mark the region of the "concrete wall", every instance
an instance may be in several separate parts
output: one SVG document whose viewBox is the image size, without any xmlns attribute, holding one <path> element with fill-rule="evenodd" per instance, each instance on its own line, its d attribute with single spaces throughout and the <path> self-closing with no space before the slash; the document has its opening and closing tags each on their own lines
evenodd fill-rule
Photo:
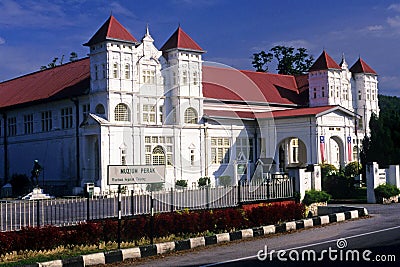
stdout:
<svg viewBox="0 0 400 267">
<path fill-rule="evenodd" d="M 379 169 L 378 163 L 374 162 L 367 165 L 366 175 L 367 189 L 367 203 L 376 203 L 376 199 L 374 189 L 380 185 L 385 183 L 397 186 L 400 189 L 400 174 L 398 165 L 390 165 L 388 169 Z"/>
</svg>

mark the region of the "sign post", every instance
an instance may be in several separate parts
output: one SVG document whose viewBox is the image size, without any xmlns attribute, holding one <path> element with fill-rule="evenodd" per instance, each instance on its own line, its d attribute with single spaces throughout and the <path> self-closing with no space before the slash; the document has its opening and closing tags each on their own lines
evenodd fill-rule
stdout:
<svg viewBox="0 0 400 267">
<path fill-rule="evenodd" d="M 121 204 L 121 185 L 118 185 L 118 235 L 117 237 L 118 249 L 120 249 L 121 239 L 121 221 L 122 217 Z"/>
<path fill-rule="evenodd" d="M 165 183 L 165 165 L 108 165 L 108 185 L 121 185 L 138 184 L 161 183 Z"/>
<path fill-rule="evenodd" d="M 160 183 L 165 183 L 165 165 L 108 165 L 108 185 L 118 185 L 118 235 L 117 237 L 118 249 L 120 249 L 121 239 L 121 222 L 122 218 L 121 203 L 121 185 L 139 184 Z M 151 238 L 151 244 L 153 244 L 154 214 L 153 197 L 151 192 Z"/>
</svg>

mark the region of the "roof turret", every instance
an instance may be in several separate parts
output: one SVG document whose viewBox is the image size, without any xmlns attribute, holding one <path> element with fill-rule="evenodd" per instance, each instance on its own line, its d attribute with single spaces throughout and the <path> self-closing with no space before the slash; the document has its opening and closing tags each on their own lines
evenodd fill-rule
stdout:
<svg viewBox="0 0 400 267">
<path fill-rule="evenodd" d="M 126 42 L 131 43 L 137 43 L 137 41 L 135 37 L 123 26 L 120 23 L 115 17 L 111 15 L 108 19 L 99 29 L 88 42 L 83 45 L 88 46 L 90 46 L 103 42 L 107 40 L 113 40 Z"/>
<path fill-rule="evenodd" d="M 161 51 L 166 52 L 173 49 L 178 49 L 192 51 L 203 53 L 205 52 L 189 35 L 184 32 L 180 26 L 177 29 L 160 49 Z"/>
<path fill-rule="evenodd" d="M 330 69 L 336 69 L 340 70 L 342 68 L 326 53 L 325 49 L 322 53 L 310 68 L 309 71 L 327 70 Z"/>
<path fill-rule="evenodd" d="M 364 73 L 377 75 L 377 73 L 364 61 L 363 61 L 360 57 L 350 69 L 350 72 L 355 73 Z"/>
</svg>

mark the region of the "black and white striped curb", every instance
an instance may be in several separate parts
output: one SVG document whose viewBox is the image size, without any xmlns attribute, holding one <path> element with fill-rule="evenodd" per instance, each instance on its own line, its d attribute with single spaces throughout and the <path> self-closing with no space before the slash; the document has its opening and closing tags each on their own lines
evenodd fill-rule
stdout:
<svg viewBox="0 0 400 267">
<path fill-rule="evenodd" d="M 198 247 L 254 237 L 278 233 L 282 233 L 337 222 L 354 219 L 368 215 L 368 211 L 364 208 L 354 208 L 354 210 L 347 211 L 305 219 L 283 223 L 275 225 L 271 225 L 255 228 L 242 230 L 229 233 L 223 233 L 210 236 L 191 238 L 186 240 L 162 243 L 112 251 L 90 254 L 67 259 L 44 262 L 24 266 L 53 267 L 79 267 L 111 263 L 120 262 L 130 259 L 140 258 L 162 254 L 169 252 L 186 250 Z"/>
</svg>

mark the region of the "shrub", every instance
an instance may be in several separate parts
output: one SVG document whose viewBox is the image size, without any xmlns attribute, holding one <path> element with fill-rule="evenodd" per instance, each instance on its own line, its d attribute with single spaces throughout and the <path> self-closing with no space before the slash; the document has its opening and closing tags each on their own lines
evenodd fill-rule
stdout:
<svg viewBox="0 0 400 267">
<path fill-rule="evenodd" d="M 164 183 L 150 183 L 152 184 L 147 184 L 146 189 L 148 191 L 159 191 L 163 189 L 164 187 Z"/>
<path fill-rule="evenodd" d="M 211 181 L 209 177 L 203 177 L 199 178 L 198 182 L 198 186 L 200 187 L 209 185 Z"/>
<path fill-rule="evenodd" d="M 311 190 L 305 192 L 305 197 L 304 195 L 303 203 L 306 205 L 310 205 L 313 203 L 326 202 L 330 200 L 331 196 L 327 193 L 323 191 Z"/>
<path fill-rule="evenodd" d="M 239 209 L 231 208 L 225 208 L 227 209 L 222 209 L 214 210 L 212 214 L 212 219 L 214 223 L 215 227 L 214 230 L 217 231 L 230 231 L 236 229 L 240 228 L 239 227 L 244 225 L 245 221 Z"/>
<path fill-rule="evenodd" d="M 222 176 L 221 175 L 218 179 L 219 181 L 219 185 L 222 186 L 230 186 L 232 185 L 232 181 L 230 176 L 226 175 Z"/>
<path fill-rule="evenodd" d="M 345 176 L 343 175 L 345 174 L 335 174 L 337 175 L 328 176 L 322 179 L 322 190 L 325 191 L 335 198 L 346 198 L 352 195 L 354 191 L 354 182 L 353 178 L 349 178 Z"/>
<path fill-rule="evenodd" d="M 12 186 L 13 195 L 16 196 L 24 196 L 22 195 L 28 194 L 31 188 L 31 184 L 27 175 L 23 174 L 13 174 L 11 178 L 10 183 Z"/>
<path fill-rule="evenodd" d="M 345 166 L 344 173 L 346 177 L 352 178 L 360 174 L 362 168 L 361 164 L 355 161 L 353 162 L 351 162 Z"/>
<path fill-rule="evenodd" d="M 381 184 L 376 188 L 374 189 L 375 195 L 378 198 L 386 198 L 386 199 L 391 197 L 396 196 L 400 194 L 400 189 L 395 186 L 396 185 L 385 184 Z"/>
<path fill-rule="evenodd" d="M 187 180 L 177 180 L 175 185 L 178 187 L 185 187 L 186 189 L 187 185 Z"/>
<path fill-rule="evenodd" d="M 321 177 L 324 178 L 332 175 L 336 175 L 338 172 L 337 168 L 333 165 L 332 164 L 322 163 L 324 164 L 320 164 L 321 170 Z"/>
<path fill-rule="evenodd" d="M 292 203 L 288 204 L 271 204 L 264 206 L 259 206 L 247 211 L 246 216 L 248 219 L 248 226 L 253 227 L 264 225 L 275 224 L 281 221 L 285 221 L 301 219 L 304 217 L 305 210 L 305 206 L 300 203 Z"/>
<path fill-rule="evenodd" d="M 148 223 L 147 217 L 144 215 L 142 215 L 132 219 L 126 219 L 123 224 L 123 230 L 122 230 L 124 234 L 123 236 L 125 241 L 139 240 L 143 237 L 147 236 L 146 228 L 146 224 Z"/>
</svg>

